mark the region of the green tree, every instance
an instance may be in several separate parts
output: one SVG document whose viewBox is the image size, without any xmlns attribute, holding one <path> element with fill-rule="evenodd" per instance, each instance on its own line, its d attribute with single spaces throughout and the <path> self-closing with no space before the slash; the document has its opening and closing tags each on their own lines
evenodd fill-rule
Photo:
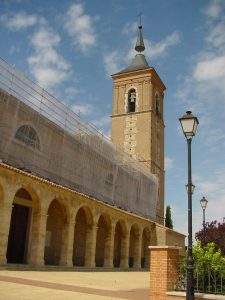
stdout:
<svg viewBox="0 0 225 300">
<path fill-rule="evenodd" d="M 171 229 L 173 229 L 173 223 L 171 213 L 171 207 L 168 205 L 166 208 L 165 224 L 165 226 Z"/>
<path fill-rule="evenodd" d="M 218 249 L 215 243 L 208 243 L 204 248 L 199 241 L 193 246 L 194 271 L 194 279 L 197 290 L 202 292 L 217 293 L 225 294 L 225 282 L 223 278 L 225 277 L 225 258 L 222 254 L 220 249 Z M 180 267 L 181 275 L 181 279 L 184 279 L 186 277 L 187 265 L 187 252 L 182 262 Z M 187 280 L 181 280 L 181 284 Z"/>
</svg>

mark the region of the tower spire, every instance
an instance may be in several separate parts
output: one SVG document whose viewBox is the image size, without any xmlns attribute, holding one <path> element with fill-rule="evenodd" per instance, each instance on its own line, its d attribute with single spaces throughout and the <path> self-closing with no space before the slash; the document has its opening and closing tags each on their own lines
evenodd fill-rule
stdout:
<svg viewBox="0 0 225 300">
<path fill-rule="evenodd" d="M 140 13 L 139 16 L 139 21 L 138 32 L 137 41 L 135 46 L 135 50 L 140 53 L 144 51 L 145 49 L 145 47 L 143 37 L 142 26 L 142 22 L 141 17 L 142 13 Z"/>
</svg>

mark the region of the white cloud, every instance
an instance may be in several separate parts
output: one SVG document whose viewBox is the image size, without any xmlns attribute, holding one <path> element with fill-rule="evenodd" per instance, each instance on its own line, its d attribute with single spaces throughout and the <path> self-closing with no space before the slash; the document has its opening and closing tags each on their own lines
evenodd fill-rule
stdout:
<svg viewBox="0 0 225 300">
<path fill-rule="evenodd" d="M 97 127 L 100 127 L 101 128 L 109 125 L 110 123 L 110 117 L 108 116 L 103 116 L 91 122 Z"/>
<path fill-rule="evenodd" d="M 206 221 L 210 222 L 214 220 L 222 221 L 223 217 L 225 217 L 224 210 L 220 208 L 225 207 L 225 187 L 224 182 L 225 172 L 225 168 L 221 168 L 220 170 L 215 170 L 209 175 L 193 175 L 193 183 L 196 185 L 193 197 L 193 235 L 202 228 L 202 209 L 200 205 L 200 199 L 204 196 L 207 198 L 208 202 L 206 213 Z M 187 225 L 187 202 L 185 206 L 186 207 L 176 206 L 173 207 L 173 215 L 177 217 L 174 218 L 175 228 L 187 235 L 188 226 Z M 187 193 L 185 196 L 187 197 Z"/>
<path fill-rule="evenodd" d="M 165 169 L 168 170 L 172 168 L 173 166 L 174 160 L 173 159 L 169 157 L 165 157 Z"/>
<path fill-rule="evenodd" d="M 153 43 L 151 44 L 147 39 L 146 48 L 146 55 L 150 57 L 150 58 L 154 57 L 158 57 L 163 55 L 167 52 L 169 48 L 176 45 L 180 43 L 181 37 L 179 32 L 175 31 L 173 33 L 165 37 L 166 38 L 157 43 Z"/>
<path fill-rule="evenodd" d="M 80 90 L 77 88 L 76 83 L 75 81 L 73 84 L 74 85 L 67 86 L 69 87 L 65 87 L 64 92 L 64 94 L 66 98 L 65 101 L 67 98 L 67 102 L 71 102 L 70 103 L 74 101 L 75 97 L 80 93 Z M 70 79 L 70 83 L 71 85 L 71 80 Z"/>
<path fill-rule="evenodd" d="M 98 128 L 103 131 L 104 134 L 109 137 L 110 135 L 110 126 L 111 120 L 109 116 L 103 116 L 96 119 L 91 122 L 91 123 Z"/>
<path fill-rule="evenodd" d="M 70 72 L 70 66 L 65 60 L 57 51 L 57 47 L 61 41 L 60 36 L 56 33 L 47 25 L 47 21 L 42 17 L 32 14 L 28 14 L 25 12 L 20 12 L 8 15 L 2 15 L 1 20 L 5 26 L 11 30 L 16 31 L 30 27 L 34 27 L 35 25 L 35 30 L 30 37 L 30 42 L 33 52 L 27 59 L 29 66 L 30 70 L 34 77 L 39 83 L 42 87 L 47 88 L 51 88 L 65 80 L 68 76 Z M 14 53 L 19 50 L 13 45 L 10 49 L 10 54 Z"/>
<path fill-rule="evenodd" d="M 138 23 L 136 22 L 130 22 L 126 23 L 122 30 L 122 34 L 127 35 L 133 34 L 137 34 L 138 28 Z"/>
<path fill-rule="evenodd" d="M 122 33 L 127 35 L 131 33 L 134 35 L 130 40 L 130 48 L 127 52 L 123 50 L 122 51 L 114 50 L 108 53 L 103 56 L 103 60 L 107 76 L 119 71 L 124 65 L 124 67 L 131 63 L 132 59 L 134 58 L 137 53 L 134 48 L 135 42 L 136 44 L 137 23 L 129 23 L 124 26 Z M 150 42 L 148 39 L 144 38 L 145 48 L 146 48 L 144 53 L 147 58 L 152 58 L 159 57 L 164 55 L 168 52 L 170 47 L 174 46 L 180 43 L 181 37 L 180 33 L 178 31 L 174 31 L 159 42 L 155 43 Z M 132 28 L 129 33 L 128 27 Z"/>
<path fill-rule="evenodd" d="M 80 4 L 76 3 L 70 6 L 67 12 L 65 22 L 65 27 L 69 35 L 72 39 L 72 41 L 73 45 L 81 49 L 81 51 L 85 52 L 87 50 L 91 47 L 95 45 L 96 41 L 96 35 L 94 29 L 94 21 L 95 19 L 89 15 L 85 14 L 83 4 L 79 3 Z"/>
<path fill-rule="evenodd" d="M 225 55 L 221 56 L 217 56 L 211 59 L 198 62 L 196 67 L 194 71 L 194 78 L 200 81 L 207 80 L 212 80 L 220 78 L 225 76 Z"/>
<path fill-rule="evenodd" d="M 68 77 L 70 70 L 70 66 L 61 55 L 57 52 L 56 48 L 60 42 L 60 36 L 56 33 L 51 30 L 48 26 L 41 26 L 32 36 L 30 41 L 33 48 L 34 52 L 29 58 L 28 56 L 28 61 L 31 72 L 40 85 L 46 88 L 50 88 L 57 84 L 61 83 L 63 81 Z"/>
<path fill-rule="evenodd" d="M 207 215 L 209 216 L 206 218 L 210 221 L 215 220 L 215 219 L 219 220 L 225 217 L 224 213 L 224 209 L 220 209 L 225 206 L 225 187 L 224 183 L 225 169 L 221 168 L 220 170 L 215 170 L 209 177 L 197 176 L 197 178 L 195 182 L 197 188 L 196 192 L 199 197 L 200 200 L 202 196 L 205 196 L 208 200 Z"/>
<path fill-rule="evenodd" d="M 107 75 L 111 75 L 119 71 L 121 62 L 121 60 L 119 52 L 116 50 L 113 51 L 104 55 L 103 59 L 104 65 Z"/>
<path fill-rule="evenodd" d="M 210 18 L 217 18 L 220 14 L 222 12 L 223 8 L 224 5 L 223 0 L 213 0 L 206 8 L 204 11 L 205 14 Z"/>
<path fill-rule="evenodd" d="M 220 50 L 222 46 L 222 49 L 224 49 L 225 43 L 225 19 L 224 19 L 220 21 L 216 24 L 213 24 L 211 29 L 208 34 L 206 38 L 206 42 L 207 41 L 209 45 L 211 45 L 219 50 Z"/>
<path fill-rule="evenodd" d="M 199 110 L 206 111 L 207 107 L 214 105 L 215 95 L 217 101 L 224 101 L 225 97 L 225 24 L 225 15 L 221 13 L 225 7 L 225 2 L 219 1 L 214 1 L 208 5 L 205 10 L 207 16 L 206 21 L 206 33 L 204 39 L 206 43 L 201 51 L 196 54 L 192 59 L 191 64 L 193 68 L 190 73 L 186 75 L 180 88 L 177 94 L 178 96 L 183 98 L 182 100 L 190 105 L 190 102 L 196 106 L 197 105 Z M 208 106 L 205 106 L 206 101 Z M 207 21 L 209 17 L 210 22 Z"/>
<path fill-rule="evenodd" d="M 74 104 L 70 106 L 72 107 L 71 108 L 76 114 L 86 116 L 91 114 L 93 110 L 93 106 L 89 104 Z"/>
<path fill-rule="evenodd" d="M 169 48 L 176 45 L 180 43 L 181 39 L 181 35 L 178 31 L 174 31 L 174 32 L 170 34 L 163 39 L 159 42 L 158 43 L 154 43 L 149 40 L 146 38 L 144 39 L 145 47 L 146 48 L 144 53 L 147 58 L 154 58 L 159 57 L 164 55 L 168 52 Z M 136 37 L 133 37 L 132 41 L 131 42 L 131 47 L 126 57 L 127 61 L 129 61 L 137 54 L 134 48 L 134 46 L 136 42 Z"/>
<path fill-rule="evenodd" d="M 13 31 L 18 31 L 22 29 L 26 29 L 26 28 L 34 26 L 38 22 L 38 18 L 36 15 L 32 14 L 30 14 L 30 15 L 25 12 L 21 12 L 17 13 L 8 15 L 2 15 L 1 18 L 1 23 L 5 25 L 8 28 Z"/>
</svg>

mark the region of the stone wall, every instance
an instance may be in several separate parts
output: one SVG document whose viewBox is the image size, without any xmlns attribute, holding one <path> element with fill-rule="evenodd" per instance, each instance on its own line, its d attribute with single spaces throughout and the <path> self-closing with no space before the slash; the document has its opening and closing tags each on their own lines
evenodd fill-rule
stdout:
<svg viewBox="0 0 225 300">
<path fill-rule="evenodd" d="M 25 263 L 37 267 L 41 267 L 47 264 L 58 265 L 70 267 L 77 266 L 83 266 L 87 268 L 94 268 L 97 264 L 102 267 L 111 268 L 116 266 L 122 269 L 132 268 L 137 270 L 143 267 L 148 267 L 149 258 L 147 249 L 148 245 L 158 245 L 166 242 L 166 233 L 167 229 L 161 225 L 139 216 L 109 205 L 89 196 L 72 190 L 2 163 L 0 165 L 0 218 L 2 221 L 0 223 L 0 265 L 5 265 L 9 260 L 9 256 L 7 260 L 8 241 L 9 237 L 12 233 L 10 223 L 12 223 L 13 214 L 12 213 L 15 208 L 15 204 L 29 208 L 29 217 L 25 242 L 27 251 L 24 251 L 24 259 L 19 263 Z M 117 225 L 121 227 L 120 248 L 114 251 L 114 242 L 116 229 Z M 177 236 L 177 243 L 184 248 L 184 235 L 182 241 L 180 234 L 174 232 L 174 236 Z M 79 228 L 79 220 L 82 225 L 82 232 Z M 20 226 L 20 222 L 18 222 L 18 229 Z M 82 234 L 83 240 L 80 239 Z"/>
</svg>

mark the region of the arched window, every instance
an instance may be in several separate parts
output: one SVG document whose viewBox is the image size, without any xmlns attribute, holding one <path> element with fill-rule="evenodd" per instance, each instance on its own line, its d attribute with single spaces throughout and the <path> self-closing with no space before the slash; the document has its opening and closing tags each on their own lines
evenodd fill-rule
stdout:
<svg viewBox="0 0 225 300">
<path fill-rule="evenodd" d="M 40 150 L 40 141 L 38 136 L 36 132 L 33 127 L 32 127 L 28 125 L 27 125 L 20 126 L 15 135 L 15 138 L 19 140 L 27 145 L 37 149 Z"/>
<path fill-rule="evenodd" d="M 136 93 L 135 89 L 131 89 L 130 91 L 129 89 L 128 96 L 128 102 L 127 111 L 128 113 L 133 112 L 135 112 L 136 108 Z"/>
<path fill-rule="evenodd" d="M 156 113 L 159 114 L 160 112 L 160 99 L 158 94 L 156 94 L 155 97 L 156 109 Z"/>
</svg>

